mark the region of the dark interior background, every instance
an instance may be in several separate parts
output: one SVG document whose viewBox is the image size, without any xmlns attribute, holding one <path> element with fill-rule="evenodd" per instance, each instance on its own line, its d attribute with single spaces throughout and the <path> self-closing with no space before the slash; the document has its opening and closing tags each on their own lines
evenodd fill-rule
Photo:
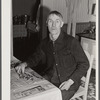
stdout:
<svg viewBox="0 0 100 100">
<path fill-rule="evenodd" d="M 38 5 L 40 4 L 40 0 L 12 0 L 12 4 L 13 16 L 19 15 L 23 15 L 27 14 L 27 15 L 31 16 L 31 17 L 34 21 L 36 18 L 37 11 L 38 9 Z"/>
<path fill-rule="evenodd" d="M 13 0 L 12 3 L 12 7 L 13 15 L 12 13 L 13 17 L 12 15 L 13 21 L 13 27 L 15 26 L 18 27 L 16 26 L 21 25 L 25 26 L 25 30 L 26 30 L 28 35 L 25 37 L 19 37 L 21 36 L 16 37 L 14 36 L 15 34 L 14 27 L 13 30 L 13 44 L 14 56 L 21 60 L 22 61 L 24 61 L 34 52 L 40 41 L 40 35 L 41 37 L 39 30 L 38 32 L 34 31 L 36 29 L 30 30 L 28 30 L 26 25 L 28 21 L 34 22 L 33 26 L 34 25 L 36 25 L 36 21 L 37 13 L 40 2 L 40 0 Z M 26 15 L 28 16 L 26 20 L 25 18 L 25 14 Z M 21 29 L 17 31 L 22 31 L 22 29 Z M 17 21 L 17 22 L 14 21 L 18 20 Z M 31 36 L 28 36 L 29 35 Z"/>
</svg>

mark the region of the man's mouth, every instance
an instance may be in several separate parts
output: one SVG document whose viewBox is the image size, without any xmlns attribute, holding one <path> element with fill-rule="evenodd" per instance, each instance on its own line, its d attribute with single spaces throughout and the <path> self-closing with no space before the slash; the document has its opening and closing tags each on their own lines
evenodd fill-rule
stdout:
<svg viewBox="0 0 100 100">
<path fill-rule="evenodd" d="M 54 28 L 52 28 L 52 30 L 57 30 Z"/>
</svg>

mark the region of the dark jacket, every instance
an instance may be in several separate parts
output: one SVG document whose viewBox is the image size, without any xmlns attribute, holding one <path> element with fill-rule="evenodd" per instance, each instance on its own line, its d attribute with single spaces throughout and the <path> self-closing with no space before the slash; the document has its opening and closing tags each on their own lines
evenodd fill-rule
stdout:
<svg viewBox="0 0 100 100">
<path fill-rule="evenodd" d="M 31 67 L 36 66 L 43 57 L 44 56 L 46 57 L 46 61 L 47 67 L 45 68 L 45 72 L 51 76 L 51 78 L 54 72 L 54 67 L 53 69 L 54 65 L 58 68 L 57 69 L 59 75 L 60 81 L 61 82 L 68 80 L 69 78 L 73 80 L 75 83 L 75 81 L 78 82 L 80 81 L 81 77 L 85 75 L 89 67 L 89 63 L 87 58 L 80 44 L 74 37 L 67 35 L 67 33 L 61 32 L 61 33 L 58 38 L 54 43 L 53 45 L 53 43 L 50 39 L 46 38 L 43 40 L 37 50 L 37 52 L 32 55 L 27 61 L 28 65 Z"/>
</svg>

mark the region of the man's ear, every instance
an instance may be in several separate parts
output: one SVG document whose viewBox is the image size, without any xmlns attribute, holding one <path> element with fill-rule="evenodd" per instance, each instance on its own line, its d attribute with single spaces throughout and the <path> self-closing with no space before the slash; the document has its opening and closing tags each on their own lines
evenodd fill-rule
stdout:
<svg viewBox="0 0 100 100">
<path fill-rule="evenodd" d="M 46 19 L 46 26 L 48 26 L 48 21 Z"/>
<path fill-rule="evenodd" d="M 62 20 L 61 24 L 61 28 L 63 26 L 64 22 Z"/>
</svg>

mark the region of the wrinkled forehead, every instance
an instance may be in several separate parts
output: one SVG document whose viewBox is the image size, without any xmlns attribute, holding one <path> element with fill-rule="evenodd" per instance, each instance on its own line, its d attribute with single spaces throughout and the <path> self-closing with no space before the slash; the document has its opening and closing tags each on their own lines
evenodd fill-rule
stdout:
<svg viewBox="0 0 100 100">
<path fill-rule="evenodd" d="M 50 14 L 47 19 L 47 21 L 51 19 L 52 20 L 62 20 L 62 17 L 59 15 L 54 14 Z"/>
</svg>

